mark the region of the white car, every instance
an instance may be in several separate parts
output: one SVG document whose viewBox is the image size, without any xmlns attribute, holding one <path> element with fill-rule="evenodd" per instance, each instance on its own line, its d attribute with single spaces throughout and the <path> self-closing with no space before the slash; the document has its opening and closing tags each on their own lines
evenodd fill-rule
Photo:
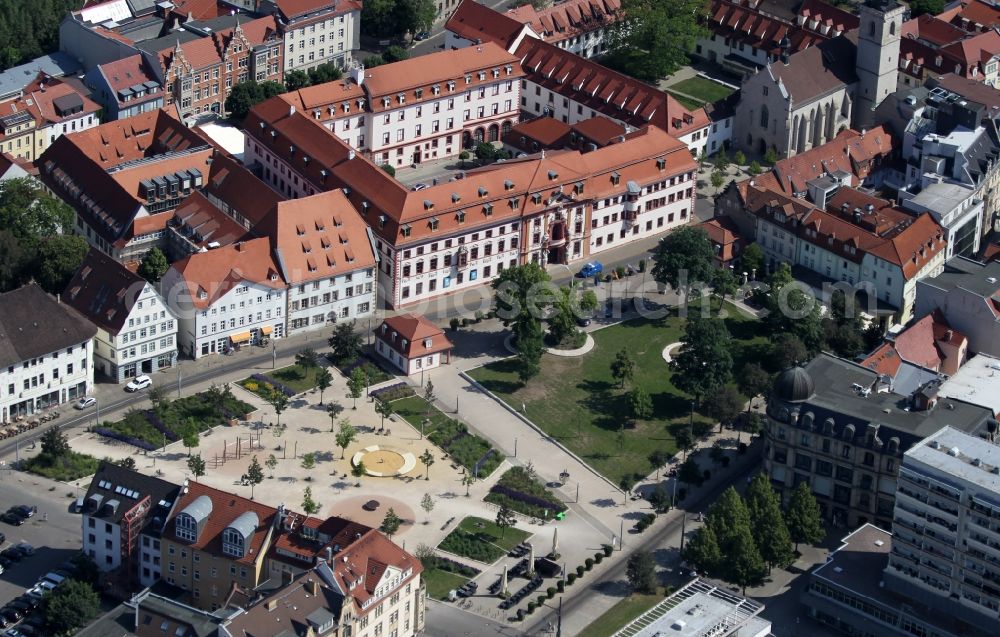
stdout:
<svg viewBox="0 0 1000 637">
<path fill-rule="evenodd" d="M 97 399 L 93 397 L 83 397 L 77 401 L 74 405 L 74 409 L 81 410 L 86 409 L 93 406 L 97 403 Z"/>
<path fill-rule="evenodd" d="M 150 377 L 145 375 L 141 375 L 136 377 L 125 386 L 125 391 L 130 392 L 134 392 L 151 387 L 152 381 Z"/>
</svg>

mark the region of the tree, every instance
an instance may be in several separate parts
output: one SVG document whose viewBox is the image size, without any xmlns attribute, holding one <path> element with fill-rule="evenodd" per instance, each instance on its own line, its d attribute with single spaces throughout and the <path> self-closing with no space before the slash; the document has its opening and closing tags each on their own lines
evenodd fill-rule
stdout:
<svg viewBox="0 0 1000 637">
<path fill-rule="evenodd" d="M 607 37 L 608 61 L 612 66 L 634 77 L 647 81 L 657 81 L 689 63 L 688 54 L 694 50 L 697 40 L 708 33 L 699 21 L 705 12 L 704 3 L 697 0 L 674 0 L 670 3 L 646 0 L 622 0 L 620 15 L 625 16 L 610 27 Z"/>
<path fill-rule="evenodd" d="M 732 359 L 729 349 L 732 341 L 723 321 L 717 318 L 703 318 L 697 313 L 691 315 L 686 322 L 682 345 L 677 354 L 670 362 L 670 368 L 674 373 L 670 380 L 677 388 L 694 396 L 695 400 L 700 403 L 702 398 L 726 385 L 732 379 Z"/>
<path fill-rule="evenodd" d="M 384 422 L 386 417 L 391 417 L 394 412 L 391 403 L 385 401 L 377 400 L 375 406 L 375 411 L 381 418 L 380 430 L 385 430 Z"/>
<path fill-rule="evenodd" d="M 280 426 L 280 415 L 288 406 L 290 401 L 289 397 L 280 390 L 272 390 L 267 397 L 267 402 L 271 405 L 274 410 L 276 415 L 277 425 Z"/>
<path fill-rule="evenodd" d="M 424 391 L 423 395 L 424 399 L 428 404 L 430 406 L 436 398 L 434 391 L 434 386 L 430 379 L 428 379 L 424 387 Z"/>
<path fill-rule="evenodd" d="M 197 421 L 193 418 L 188 418 L 181 429 L 178 433 L 181 435 L 182 443 L 187 449 L 188 457 L 192 456 L 190 451 L 200 445 L 200 439 Z"/>
<path fill-rule="evenodd" d="M 74 210 L 61 200 L 45 191 L 40 181 L 25 177 L 7 180 L 0 184 L 0 227 L 14 236 L 30 254 L 34 254 L 44 239 L 61 234 L 68 234 L 73 226 L 75 215 Z"/>
<path fill-rule="evenodd" d="M 294 71 L 289 71 L 284 74 L 284 82 L 286 89 L 290 92 L 305 88 L 311 85 L 312 83 L 309 76 L 305 71 L 299 70 L 292 70 Z"/>
<path fill-rule="evenodd" d="M 53 426 L 48 429 L 42 434 L 40 439 L 41 447 L 41 454 L 53 460 L 59 459 L 67 456 L 71 450 L 67 437 L 58 426 Z"/>
<path fill-rule="evenodd" d="M 302 455 L 300 463 L 301 468 L 308 472 L 310 472 L 315 468 L 316 464 L 316 455 L 313 451 Z M 307 476 L 306 480 L 311 480 L 311 476 Z"/>
<path fill-rule="evenodd" d="M 96 591 L 87 583 L 73 579 L 67 579 L 44 598 L 44 605 L 43 614 L 48 634 L 52 635 L 74 633 L 75 629 L 87 623 L 95 617 L 100 608 L 100 600 Z"/>
<path fill-rule="evenodd" d="M 322 368 L 317 371 L 315 378 L 318 387 L 320 391 L 320 405 L 323 405 L 323 399 L 325 390 L 331 386 L 334 378 L 328 368 Z"/>
<path fill-rule="evenodd" d="M 798 337 L 810 352 L 815 352 L 822 346 L 823 332 L 819 304 L 811 293 L 805 291 L 797 284 L 780 282 L 786 272 L 790 277 L 790 270 L 786 264 L 782 264 L 771 280 L 780 279 L 771 284 L 771 290 L 767 297 L 767 315 L 761 320 L 771 334 L 792 334 Z"/>
<path fill-rule="evenodd" d="M 712 528 L 723 555 L 732 556 L 731 549 L 737 533 L 741 529 L 750 530 L 750 514 L 744 501 L 731 485 L 720 496 L 709 509 L 707 517 L 706 525 Z"/>
<path fill-rule="evenodd" d="M 387 535 L 391 538 L 399 529 L 402 523 L 402 519 L 395 513 L 394 509 L 390 507 L 385 516 L 379 528 L 381 532 Z"/>
<path fill-rule="evenodd" d="M 121 467 L 126 469 L 135 470 L 136 466 L 135 458 L 128 456 L 123 458 L 116 462 L 117 465 Z"/>
<path fill-rule="evenodd" d="M 137 273 L 142 277 L 151 283 L 155 284 L 159 282 L 169 267 L 168 261 L 164 253 L 158 248 L 154 247 L 144 256 L 141 262 Z"/>
<path fill-rule="evenodd" d="M 749 414 L 754 397 L 761 395 L 767 395 L 773 385 L 773 380 L 771 375 L 757 362 L 747 362 L 742 368 L 736 379 L 737 384 L 741 392 L 751 398 L 747 404 L 747 411 Z"/>
<path fill-rule="evenodd" d="M 311 85 L 317 85 L 338 80 L 343 77 L 343 71 L 334 63 L 326 63 L 310 68 L 308 72 L 309 81 Z"/>
<path fill-rule="evenodd" d="M 381 54 L 384 61 L 388 64 L 409 59 L 409 52 L 404 48 L 397 45 L 393 45 L 386 48 Z"/>
<path fill-rule="evenodd" d="M 520 336 L 516 326 L 523 324 L 537 324 L 544 310 L 555 301 L 554 290 L 547 272 L 538 263 L 528 263 L 516 267 L 504 269 L 490 284 L 493 289 L 497 316 L 506 327 L 515 326 L 515 335 Z"/>
<path fill-rule="evenodd" d="M 592 290 L 585 290 L 580 296 L 579 308 L 582 310 L 589 313 L 596 311 L 599 306 L 599 301 L 596 293 Z"/>
<path fill-rule="evenodd" d="M 327 412 L 331 422 L 331 427 L 330 432 L 333 433 L 335 423 L 339 415 L 344 411 L 344 407 L 337 402 L 332 402 L 327 405 Z"/>
<path fill-rule="evenodd" d="M 424 510 L 428 517 L 428 518 L 425 522 L 425 524 L 429 523 L 429 517 L 435 505 L 434 499 L 429 493 L 425 493 L 421 500 L 420 507 Z"/>
<path fill-rule="evenodd" d="M 686 425 L 681 427 L 676 428 L 673 434 L 676 446 L 683 452 L 685 461 L 687 458 L 687 453 L 695 447 L 692 429 Z"/>
<path fill-rule="evenodd" d="M 719 422 L 719 431 L 721 434 L 723 426 L 728 425 L 742 412 L 746 400 L 738 390 L 732 386 L 727 384 L 716 389 L 712 394 L 711 400 L 706 401 L 704 407 L 705 414 Z"/>
<path fill-rule="evenodd" d="M 648 459 L 652 467 L 656 469 L 658 479 L 658 473 L 661 467 L 669 460 L 670 456 L 663 449 L 656 449 L 650 453 Z"/>
<path fill-rule="evenodd" d="M 256 80 L 245 80 L 235 85 L 225 101 L 225 109 L 233 120 L 242 122 L 254 106 L 266 100 L 286 92 L 283 84 L 272 81 L 257 82 Z"/>
<path fill-rule="evenodd" d="M 271 475 L 270 477 L 273 478 L 275 469 L 278 463 L 277 457 L 273 454 L 269 454 L 268 458 L 265 461 L 265 465 L 268 469 Z"/>
<path fill-rule="evenodd" d="M 437 8 L 432 0 L 415 0 L 413 13 L 414 17 L 414 26 L 419 31 L 429 31 L 433 26 L 435 20 L 438 14 Z"/>
<path fill-rule="evenodd" d="M 912 18 L 916 18 L 924 14 L 937 15 L 943 12 L 944 8 L 944 0 L 909 0 L 908 4 L 909 6 Z"/>
<path fill-rule="evenodd" d="M 340 426 L 335 438 L 337 446 L 342 449 L 342 454 L 341 459 L 343 459 L 346 451 L 346 447 L 350 445 L 357 438 L 357 429 L 345 418 L 340 422 Z"/>
<path fill-rule="evenodd" d="M 744 428 L 749 435 L 751 442 L 754 435 L 757 435 L 762 430 L 763 424 L 761 415 L 756 413 L 751 413 L 744 423 Z"/>
<path fill-rule="evenodd" d="M 612 376 L 619 384 L 619 388 L 624 388 L 625 382 L 630 380 L 634 377 L 635 369 L 635 364 L 629 355 L 627 349 L 622 348 L 616 355 L 610 366 Z"/>
<path fill-rule="evenodd" d="M 425 466 L 425 479 L 429 481 L 429 468 L 435 463 L 435 459 L 430 449 L 426 449 L 419 457 L 420 462 Z"/>
<path fill-rule="evenodd" d="M 309 370 L 318 366 L 318 356 L 315 350 L 309 348 L 305 348 L 298 351 L 295 356 L 295 364 L 305 370 Z"/>
<path fill-rule="evenodd" d="M 83 553 L 76 553 L 69 561 L 72 567 L 70 571 L 71 578 L 92 586 L 98 583 L 101 573 L 94 559 Z"/>
<path fill-rule="evenodd" d="M 520 382 L 525 384 L 540 372 L 540 361 L 543 350 L 543 340 L 540 325 L 536 323 L 524 323 L 516 327 L 517 371 Z"/>
<path fill-rule="evenodd" d="M 765 164 L 769 166 L 773 166 L 777 163 L 778 159 L 778 155 L 775 149 L 773 148 L 768 148 L 764 155 L 763 160 Z"/>
<path fill-rule="evenodd" d="M 726 557 L 724 579 L 741 587 L 745 596 L 747 586 L 757 586 L 763 583 L 767 568 L 755 543 L 750 527 L 746 526 L 736 528 L 729 547 L 725 552 Z"/>
<path fill-rule="evenodd" d="M 628 399 L 630 412 L 634 420 L 647 419 L 653 416 L 653 405 L 649 393 L 642 387 L 635 387 L 629 394 Z"/>
<path fill-rule="evenodd" d="M 736 294 L 738 288 L 738 284 L 735 276 L 731 270 L 727 267 L 715 268 L 711 276 L 711 285 L 714 293 L 719 296 L 723 301 L 728 296 L 732 296 Z"/>
<path fill-rule="evenodd" d="M 358 461 L 352 468 L 351 472 L 354 477 L 360 478 L 366 474 L 366 467 L 363 461 Z M 358 484 L 360 485 L 360 481 Z"/>
<path fill-rule="evenodd" d="M 23 245 L 14 234 L 4 229 L 0 229 L 0 292 L 8 291 L 19 287 L 29 278 L 29 274 L 26 270 L 32 256 L 27 246 Z"/>
<path fill-rule="evenodd" d="M 660 240 L 653 253 L 652 277 L 660 284 L 667 285 L 683 294 L 686 298 L 692 286 L 703 284 L 709 280 L 712 272 L 714 257 L 714 250 L 706 232 L 702 229 L 694 226 L 683 226 L 673 231 Z M 689 0 L 679 0 L 684 3 Z"/>
<path fill-rule="evenodd" d="M 206 464 L 200 453 L 199 454 L 188 457 L 187 462 L 188 469 L 196 479 L 205 475 L 206 471 Z"/>
<path fill-rule="evenodd" d="M 82 237 L 75 235 L 55 235 L 44 240 L 40 245 L 38 250 L 37 263 L 34 269 L 37 282 L 50 294 L 59 294 L 63 292 L 76 271 L 81 265 L 89 250 L 89 246 Z"/>
<path fill-rule="evenodd" d="M 630 555 L 626 567 L 626 575 L 633 592 L 639 594 L 652 594 L 656 592 L 657 582 L 655 567 L 655 562 L 651 554 L 645 550 L 637 550 Z"/>
<path fill-rule="evenodd" d="M 803 342 L 798 337 L 793 334 L 784 333 L 775 336 L 772 343 L 770 360 L 779 368 L 775 371 L 786 369 L 795 365 L 806 362 L 809 358 L 808 350 Z"/>
<path fill-rule="evenodd" d="M 815 544 L 822 541 L 825 537 L 825 530 L 823 526 L 819 506 L 806 482 L 802 482 L 794 489 L 785 515 L 785 519 L 790 536 L 794 544 L 794 551 L 798 553 L 798 544 L 803 543 Z"/>
<path fill-rule="evenodd" d="M 470 496 L 470 489 L 471 485 L 475 483 L 475 477 L 470 473 L 466 473 L 462 478 L 462 485 L 466 487 L 466 492 L 465 496 L 468 497 Z"/>
<path fill-rule="evenodd" d="M 495 523 L 501 530 L 501 537 L 505 536 L 506 529 L 515 525 L 517 520 L 515 515 L 511 509 L 505 503 L 500 505 L 499 509 L 497 513 Z"/>
<path fill-rule="evenodd" d="M 734 162 L 739 166 L 746 166 L 746 155 L 739 149 L 734 156 Z"/>
<path fill-rule="evenodd" d="M 700 573 L 715 573 L 722 563 L 723 559 L 715 534 L 711 527 L 706 525 L 699 528 L 687 543 L 682 554 L 683 559 L 693 565 L 696 571 Z"/>
<path fill-rule="evenodd" d="M 367 376 L 362 368 L 356 367 L 351 373 L 347 383 L 350 396 L 354 401 L 352 409 L 356 409 L 356 402 L 358 398 L 362 397 L 367 384 Z"/>
<path fill-rule="evenodd" d="M 251 500 L 254 500 L 254 488 L 263 481 L 264 477 L 263 470 L 256 455 L 252 457 L 252 459 L 246 474 L 245 475 L 246 481 L 251 485 Z"/>
<path fill-rule="evenodd" d="M 693 457 L 687 457 L 681 465 L 678 471 L 677 479 L 681 482 L 690 485 L 701 485 L 704 479 L 702 473 Z"/>
<path fill-rule="evenodd" d="M 575 339 L 579 333 L 576 323 L 579 305 L 576 290 L 564 285 L 559 291 L 554 307 L 555 311 L 549 318 L 549 332 L 552 342 L 557 345 L 571 339 Z"/>
<path fill-rule="evenodd" d="M 794 561 L 791 539 L 781 511 L 780 500 L 772 488 L 766 473 L 758 473 L 752 481 L 746 492 L 745 497 L 750 517 L 751 528 L 755 530 L 755 540 L 763 559 L 768 564 L 768 573 L 774 567 L 785 568 Z"/>
<path fill-rule="evenodd" d="M 315 501 L 312 494 L 311 487 L 307 486 L 304 491 L 302 505 L 304 512 L 308 515 L 314 515 L 320 510 L 321 504 Z"/>
<path fill-rule="evenodd" d="M 721 188 L 725 182 L 725 174 L 717 169 L 711 173 L 710 178 L 710 182 L 713 187 L 717 189 Z"/>
<path fill-rule="evenodd" d="M 362 336 L 354 330 L 353 324 L 348 323 L 338 323 L 335 327 L 330 338 L 328 339 L 328 343 L 332 350 L 332 356 L 334 361 L 339 365 L 349 363 L 357 358 L 361 353 L 363 342 Z"/>
<path fill-rule="evenodd" d="M 744 250 L 740 260 L 741 266 L 748 276 L 753 276 L 757 273 L 764 273 L 764 257 L 763 252 L 759 245 L 755 242 L 749 244 Z"/>
<path fill-rule="evenodd" d="M 748 168 L 748 171 L 751 176 L 756 176 L 761 174 L 762 168 L 760 164 L 757 160 L 752 160 Z"/>
</svg>

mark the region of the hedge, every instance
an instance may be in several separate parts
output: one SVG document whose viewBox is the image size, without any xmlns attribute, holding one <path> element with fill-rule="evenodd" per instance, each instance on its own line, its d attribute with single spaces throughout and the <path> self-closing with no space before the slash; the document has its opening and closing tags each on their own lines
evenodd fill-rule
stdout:
<svg viewBox="0 0 1000 637">
<path fill-rule="evenodd" d="M 127 436 L 119 432 L 113 431 L 104 427 L 96 427 L 92 430 L 99 435 L 108 438 L 120 441 L 133 446 L 149 451 L 154 451 L 157 447 L 149 442 L 136 438 Z"/>
<path fill-rule="evenodd" d="M 401 382 L 378 389 L 371 392 L 370 396 L 384 402 L 390 402 L 415 395 L 415 391 L 410 385 Z"/>
</svg>

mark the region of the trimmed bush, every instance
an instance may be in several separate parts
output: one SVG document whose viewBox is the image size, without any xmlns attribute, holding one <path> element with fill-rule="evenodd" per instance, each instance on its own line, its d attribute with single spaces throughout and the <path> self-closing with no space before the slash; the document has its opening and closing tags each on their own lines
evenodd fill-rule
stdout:
<svg viewBox="0 0 1000 637">
<path fill-rule="evenodd" d="M 480 323 L 484 318 L 485 316 L 483 312 L 478 310 L 477 310 L 474 315 L 476 323 Z"/>
<path fill-rule="evenodd" d="M 560 593 L 564 592 L 566 583 L 562 580 L 558 580 L 556 588 L 559 593 Z"/>
<path fill-rule="evenodd" d="M 370 393 L 372 397 L 377 399 L 382 402 L 390 402 L 415 395 L 415 391 L 408 383 L 401 382 L 381 388 Z"/>
<path fill-rule="evenodd" d="M 578 577 L 576 573 L 572 572 L 567 574 L 566 579 L 566 585 L 569 586 L 573 584 L 576 580 Z"/>
<path fill-rule="evenodd" d="M 594 560 L 591 558 L 587 558 L 585 561 L 584 566 L 585 564 L 585 569 L 588 571 L 592 569 L 594 564 Z"/>
<path fill-rule="evenodd" d="M 516 615 L 517 622 L 518 621 L 523 621 L 525 617 L 525 613 L 524 609 L 518 609 Z"/>
<path fill-rule="evenodd" d="M 536 598 L 537 606 L 539 607 L 544 606 L 544 604 L 546 600 L 546 596 L 544 595 L 540 595 Z"/>
<path fill-rule="evenodd" d="M 536 602 L 532 601 L 528 603 L 527 608 L 527 613 L 529 614 L 533 613 L 536 607 L 537 607 Z"/>
<path fill-rule="evenodd" d="M 584 566 L 581 565 L 576 567 L 576 573 L 578 577 L 583 577 L 585 570 Z"/>
<path fill-rule="evenodd" d="M 471 324 L 471 323 L 470 319 L 466 317 L 461 319 L 461 326 L 466 327 Z"/>
<path fill-rule="evenodd" d="M 452 318 L 450 321 L 450 327 L 452 331 L 457 331 L 459 328 L 461 324 L 460 320 L 457 318 Z"/>
<path fill-rule="evenodd" d="M 595 554 L 594 559 L 595 564 L 599 564 L 603 561 L 604 557 L 603 551 Z"/>
<path fill-rule="evenodd" d="M 608 544 L 605 544 L 602 546 L 604 554 L 606 557 L 610 557 L 612 555 L 613 551 L 613 546 Z"/>
<path fill-rule="evenodd" d="M 555 587 L 548 587 L 546 590 L 546 596 L 550 599 L 554 597 L 557 591 Z"/>
</svg>

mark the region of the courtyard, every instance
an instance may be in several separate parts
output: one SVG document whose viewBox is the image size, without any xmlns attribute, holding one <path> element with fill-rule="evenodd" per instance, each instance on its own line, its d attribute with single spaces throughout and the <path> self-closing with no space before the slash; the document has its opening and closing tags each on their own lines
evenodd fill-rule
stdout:
<svg viewBox="0 0 1000 637">
<path fill-rule="evenodd" d="M 545 432 L 555 438 L 615 484 L 626 478 L 635 480 L 656 470 L 650 460 L 653 451 L 676 454 L 675 432 L 678 428 L 687 427 L 692 416 L 691 398 L 670 384 L 672 373 L 661 355 L 664 347 L 681 340 L 685 321 L 674 308 L 668 317 L 653 320 L 638 318 L 592 332 L 596 347 L 584 356 L 573 358 L 546 355 L 542 357 L 540 374 L 523 386 L 518 380 L 513 357 L 467 371 L 469 375 L 517 411 L 521 412 Z M 761 354 L 767 339 L 754 335 L 754 320 L 726 303 L 726 325 L 733 339 L 734 370 Z M 630 424 L 627 391 L 634 387 L 644 387 L 653 401 L 653 417 Z M 612 376 L 610 366 L 616 355 L 624 348 L 635 363 L 634 379 L 622 390 Z M 710 427 L 715 423 L 695 410 L 693 417 L 696 429 Z"/>
</svg>

